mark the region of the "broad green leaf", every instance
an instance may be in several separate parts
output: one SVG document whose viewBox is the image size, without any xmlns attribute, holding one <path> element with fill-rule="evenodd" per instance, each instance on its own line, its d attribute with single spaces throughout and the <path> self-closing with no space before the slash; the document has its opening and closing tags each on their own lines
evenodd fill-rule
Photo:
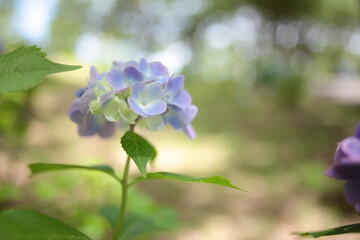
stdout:
<svg viewBox="0 0 360 240">
<path fill-rule="evenodd" d="M 337 235 L 349 233 L 360 233 L 360 223 L 355 224 L 347 225 L 346 225 L 333 228 L 325 230 L 314 232 L 295 233 L 294 234 L 301 236 L 311 236 L 315 238 L 318 238 L 324 236 Z"/>
<path fill-rule="evenodd" d="M 149 236 L 160 231 L 168 230 L 173 229 L 176 224 L 177 218 L 175 213 L 172 209 L 161 207 L 163 208 L 155 208 L 150 211 L 141 213 L 129 213 L 126 215 L 123 227 L 121 230 L 120 236 L 118 240 L 130 240 L 137 236 L 136 240 L 137 239 L 148 239 L 148 235 Z M 117 207 L 108 206 L 101 209 L 102 214 L 109 222 L 114 229 L 116 222 L 119 211 Z"/>
<path fill-rule="evenodd" d="M 86 166 L 73 165 L 61 164 L 41 163 L 34 163 L 28 165 L 31 171 L 32 175 L 34 175 L 40 173 L 51 171 L 56 171 L 65 170 L 78 169 L 89 170 L 101 172 L 105 173 L 113 177 L 118 181 L 120 181 L 114 171 L 111 167 L 106 165 Z"/>
<path fill-rule="evenodd" d="M 35 212 L 26 210 L 13 210 L 9 211 L 0 212 L 0 239 L 9 240 L 78 240 L 91 240 L 89 237 L 77 230 L 71 226 L 65 223 L 53 218 L 46 215 Z"/>
<path fill-rule="evenodd" d="M 178 174 L 166 172 L 159 172 L 155 173 L 148 173 L 146 177 L 140 177 L 134 181 L 139 181 L 153 179 L 164 179 L 177 180 L 187 182 L 199 182 L 203 183 L 214 184 L 232 188 L 239 190 L 246 191 L 246 190 L 237 187 L 231 184 L 231 182 L 227 179 L 221 176 L 214 176 L 199 178 L 192 177 L 185 175 Z"/>
<path fill-rule="evenodd" d="M 20 91 L 25 90 L 38 84 L 42 82 L 43 77 L 49 74 L 75 70 L 76 69 L 81 68 L 81 66 L 74 66 L 66 65 L 55 63 L 45 58 L 46 54 L 40 51 L 40 48 L 34 46 L 30 47 L 22 47 L 15 50 L 9 53 L 0 56 L 0 92 L 9 92 Z"/>
<path fill-rule="evenodd" d="M 147 176 L 146 175 L 146 167 L 148 162 L 154 159 L 156 155 L 156 151 L 154 147 L 146 140 L 142 137 L 134 132 L 129 131 L 124 134 L 124 135 L 121 139 L 121 143 L 123 148 L 125 151 L 134 161 L 143 177 Z"/>
</svg>

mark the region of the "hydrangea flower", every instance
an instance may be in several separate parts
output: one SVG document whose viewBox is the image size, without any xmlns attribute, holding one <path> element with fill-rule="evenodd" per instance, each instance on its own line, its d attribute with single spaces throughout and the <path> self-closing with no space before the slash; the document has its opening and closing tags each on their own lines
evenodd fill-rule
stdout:
<svg viewBox="0 0 360 240">
<path fill-rule="evenodd" d="M 170 75 L 167 68 L 161 62 L 148 62 L 143 58 L 139 62 L 135 61 L 123 62 L 114 62 L 111 70 L 105 73 L 98 73 L 95 67 L 91 68 L 90 75 L 87 87 L 81 88 L 75 92 L 76 98 L 71 105 L 69 111 L 69 118 L 78 125 L 80 136 L 90 136 L 98 134 L 101 137 L 109 137 L 114 133 L 116 125 L 131 125 L 140 120 L 144 121 L 147 128 L 152 131 L 156 131 L 161 130 L 167 123 L 177 130 L 181 130 L 192 140 L 196 135 L 191 123 L 197 113 L 197 108 L 192 104 L 192 99 L 190 95 L 184 88 L 184 76 L 181 75 L 177 76 Z"/>
<path fill-rule="evenodd" d="M 360 214 L 360 121 L 356 129 L 354 137 L 353 135 L 343 140 L 339 143 L 335 153 L 333 166 L 326 170 L 325 175 L 329 177 L 341 180 L 347 181 L 345 185 L 344 192 L 345 197 L 349 204 L 353 206 L 358 214 Z"/>
<path fill-rule="evenodd" d="M 167 108 L 167 104 L 164 99 L 163 95 L 163 91 L 160 84 L 153 83 L 149 84 L 141 83 L 136 83 L 132 88 L 131 92 L 131 96 L 128 97 L 128 103 L 132 110 L 139 115 L 145 117 L 153 116 L 161 114 L 165 112 Z"/>
</svg>

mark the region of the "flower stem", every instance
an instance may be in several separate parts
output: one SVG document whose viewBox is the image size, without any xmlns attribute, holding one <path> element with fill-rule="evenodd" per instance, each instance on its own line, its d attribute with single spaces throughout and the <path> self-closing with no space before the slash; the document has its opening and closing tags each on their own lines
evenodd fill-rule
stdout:
<svg viewBox="0 0 360 240">
<path fill-rule="evenodd" d="M 120 235 L 120 232 L 124 222 L 126 209 L 127 205 L 128 189 L 129 188 L 128 181 L 130 162 L 130 156 L 128 155 L 127 157 L 125 166 L 123 176 L 120 182 L 122 186 L 122 196 L 120 209 L 117 222 L 115 228 L 114 233 L 113 240 L 118 240 Z M 130 126 L 130 131 L 134 131 L 135 124 Z"/>
</svg>

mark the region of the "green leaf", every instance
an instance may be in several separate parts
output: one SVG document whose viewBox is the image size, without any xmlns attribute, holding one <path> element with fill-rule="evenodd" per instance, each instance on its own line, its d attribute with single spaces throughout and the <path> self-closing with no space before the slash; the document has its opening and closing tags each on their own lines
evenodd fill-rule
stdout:
<svg viewBox="0 0 360 240">
<path fill-rule="evenodd" d="M 0 212 L 0 239 L 13 240 L 83 240 L 91 240 L 89 237 L 67 224 L 58 220 L 53 218 L 46 215 L 35 212 L 26 210 L 13 210 L 9 211 Z"/>
<path fill-rule="evenodd" d="M 246 190 L 237 187 L 231 184 L 231 182 L 227 179 L 221 176 L 213 176 L 200 178 L 196 178 L 184 175 L 166 172 L 159 172 L 155 173 L 150 173 L 145 177 L 140 177 L 135 180 L 136 182 L 144 180 L 159 179 L 164 179 L 177 180 L 187 182 L 199 182 L 203 183 L 214 184 L 232 188 L 239 190 L 246 191 Z"/>
<path fill-rule="evenodd" d="M 34 175 L 40 173 L 51 171 L 55 171 L 66 170 L 77 169 L 90 170 L 102 172 L 107 174 L 111 176 L 117 180 L 118 181 L 120 181 L 113 169 L 109 166 L 105 165 L 85 166 L 73 165 L 61 164 L 41 163 L 34 163 L 28 165 L 31 171 L 32 175 Z"/>
<path fill-rule="evenodd" d="M 298 232 L 293 234 L 295 234 L 301 236 L 311 236 L 315 238 L 321 237 L 324 236 L 337 235 L 349 233 L 360 233 L 360 223 L 358 223 L 356 224 L 346 225 L 333 228 L 325 230 L 314 232 L 310 232 L 300 233 Z"/>
<path fill-rule="evenodd" d="M 149 142 L 139 135 L 131 131 L 129 131 L 125 133 L 121 139 L 121 143 L 123 148 L 125 151 L 134 161 L 142 175 L 144 178 L 146 175 L 146 166 L 148 162 L 154 159 L 156 155 L 156 151 L 155 149 Z"/>
<path fill-rule="evenodd" d="M 171 209 L 162 207 L 153 209 L 149 212 L 143 213 L 129 213 L 126 215 L 123 227 L 121 230 L 119 240 L 130 240 L 136 237 L 144 237 L 144 239 L 149 239 L 147 237 L 157 232 L 172 229 L 176 225 L 177 219 L 175 212 Z M 118 207 L 107 206 L 101 209 L 101 213 L 109 222 L 114 229 L 116 222 L 119 211 Z"/>
<path fill-rule="evenodd" d="M 40 48 L 33 46 L 31 47 L 23 47 L 19 48 L 14 51 L 0 56 L 0 92 L 9 92 L 20 91 L 25 90 L 38 84 L 42 82 L 42 78 L 47 75 L 50 74 L 68 71 L 70 71 L 81 68 L 81 66 L 74 66 L 66 65 L 55 63 L 45 58 L 46 54 L 40 51 Z"/>
</svg>

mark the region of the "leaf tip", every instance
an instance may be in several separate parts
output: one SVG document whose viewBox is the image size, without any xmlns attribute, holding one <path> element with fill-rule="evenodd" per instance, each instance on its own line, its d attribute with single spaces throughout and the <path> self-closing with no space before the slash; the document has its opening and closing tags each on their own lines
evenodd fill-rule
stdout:
<svg viewBox="0 0 360 240">
<path fill-rule="evenodd" d="M 247 190 L 242 188 L 236 187 L 234 188 L 240 191 L 242 191 L 248 194 L 249 194 L 251 193 Z"/>
<path fill-rule="evenodd" d="M 306 232 L 293 232 L 290 234 L 295 235 L 302 237 L 310 237 L 317 238 L 317 237 L 310 233 Z"/>
<path fill-rule="evenodd" d="M 84 66 L 78 65 L 70 65 L 72 68 L 74 70 L 82 68 Z"/>
</svg>

